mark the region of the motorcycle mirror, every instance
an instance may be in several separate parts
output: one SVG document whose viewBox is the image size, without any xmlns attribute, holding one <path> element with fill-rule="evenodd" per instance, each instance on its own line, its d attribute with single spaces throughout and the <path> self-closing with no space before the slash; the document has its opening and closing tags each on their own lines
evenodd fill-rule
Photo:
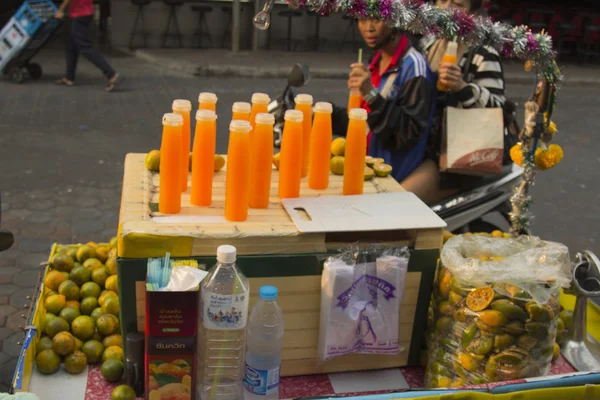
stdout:
<svg viewBox="0 0 600 400">
<path fill-rule="evenodd" d="M 288 78 L 288 85 L 294 87 L 300 87 L 306 84 L 310 81 L 311 77 L 310 71 L 308 66 L 304 64 L 298 64 L 295 64 Z"/>
</svg>

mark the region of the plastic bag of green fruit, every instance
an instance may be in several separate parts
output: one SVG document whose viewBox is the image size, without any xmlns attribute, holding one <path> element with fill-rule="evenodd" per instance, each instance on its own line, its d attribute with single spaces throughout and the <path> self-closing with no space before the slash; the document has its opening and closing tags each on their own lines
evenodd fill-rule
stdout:
<svg viewBox="0 0 600 400">
<path fill-rule="evenodd" d="M 569 285 L 571 281 L 571 267 L 567 248 L 560 244 L 542 241 L 534 237 L 502 238 L 460 235 L 447 240 L 441 254 L 441 263 L 435 280 L 432 299 L 432 325 L 428 331 L 427 344 L 428 351 L 425 386 L 429 388 L 458 387 L 547 375 L 554 353 L 560 307 L 558 301 L 560 289 Z"/>
</svg>

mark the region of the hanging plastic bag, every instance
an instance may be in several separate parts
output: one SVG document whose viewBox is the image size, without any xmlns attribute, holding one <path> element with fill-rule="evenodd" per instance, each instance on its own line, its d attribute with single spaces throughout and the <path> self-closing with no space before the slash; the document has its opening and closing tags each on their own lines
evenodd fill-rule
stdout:
<svg viewBox="0 0 600 400">
<path fill-rule="evenodd" d="M 429 388 L 446 387 L 455 387 L 547 375 L 549 370 L 554 348 L 559 311 L 558 296 L 561 288 L 568 287 L 571 280 L 571 267 L 567 248 L 561 244 L 542 241 L 533 237 L 503 239 L 478 236 L 457 236 L 446 242 L 441 255 L 441 266 L 435 280 L 433 294 L 433 329 L 428 339 L 428 360 L 424 385 Z"/>
<path fill-rule="evenodd" d="M 363 251 L 355 247 L 335 257 L 330 257 L 324 264 L 321 286 L 321 317 L 319 343 L 319 358 L 323 361 L 334 357 L 353 353 L 368 354 L 396 354 L 400 351 L 398 333 L 400 306 L 402 301 L 408 265 L 409 251 L 405 248 L 378 246 L 372 246 Z"/>
</svg>

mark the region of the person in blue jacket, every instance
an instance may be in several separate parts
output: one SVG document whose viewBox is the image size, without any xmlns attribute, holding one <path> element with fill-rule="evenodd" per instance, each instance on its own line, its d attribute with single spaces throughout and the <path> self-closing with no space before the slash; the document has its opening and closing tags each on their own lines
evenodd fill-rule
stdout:
<svg viewBox="0 0 600 400">
<path fill-rule="evenodd" d="M 418 175 L 413 173 L 424 161 L 427 141 L 435 109 L 435 100 L 436 96 L 435 79 L 425 59 L 416 47 L 412 44 L 413 40 L 405 33 L 392 28 L 383 21 L 368 18 L 357 21 L 359 30 L 369 48 L 375 52 L 373 59 L 368 67 L 360 63 L 352 64 L 348 82 L 348 88 L 360 90 L 364 100 L 362 105 L 368 112 L 368 125 L 371 132 L 366 133 L 368 150 L 370 156 L 384 159 L 386 163 L 392 166 L 392 175 L 406 190 L 414 192 L 419 197 L 427 195 L 420 190 L 424 187 Z M 344 134 L 347 126 L 347 109 L 336 108 L 333 118 L 335 134 Z"/>
</svg>

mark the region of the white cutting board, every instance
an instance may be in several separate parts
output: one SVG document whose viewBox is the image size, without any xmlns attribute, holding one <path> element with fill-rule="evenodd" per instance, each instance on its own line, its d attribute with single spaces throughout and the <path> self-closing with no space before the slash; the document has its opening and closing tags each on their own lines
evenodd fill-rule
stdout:
<svg viewBox="0 0 600 400">
<path fill-rule="evenodd" d="M 306 197 L 282 200 L 283 205 L 299 231 L 303 233 L 338 232 L 369 231 L 416 229 L 429 229 L 446 227 L 446 223 L 415 195 L 409 192 L 395 192 L 393 193 L 386 193 L 351 196 L 338 196 Z"/>
</svg>

